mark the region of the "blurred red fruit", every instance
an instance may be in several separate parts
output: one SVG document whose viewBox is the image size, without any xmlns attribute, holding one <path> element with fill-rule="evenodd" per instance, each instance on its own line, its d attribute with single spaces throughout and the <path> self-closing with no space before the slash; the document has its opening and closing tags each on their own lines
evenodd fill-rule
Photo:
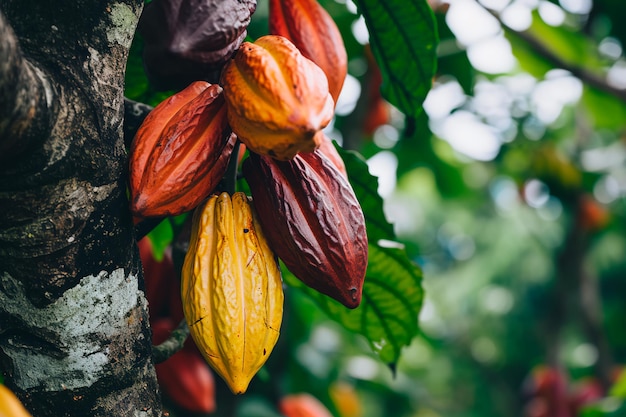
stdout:
<svg viewBox="0 0 626 417">
<path fill-rule="evenodd" d="M 368 64 L 368 78 L 366 87 L 367 101 L 367 107 L 366 114 L 364 118 L 363 132 L 368 136 L 372 135 L 378 127 L 388 123 L 390 119 L 390 108 L 388 103 L 383 98 L 380 90 L 382 83 L 382 75 L 379 68 L 369 47 L 365 50 Z"/>
<path fill-rule="evenodd" d="M 172 282 L 177 283 L 175 271 L 170 249 L 165 251 L 163 258 L 160 262 L 154 258 L 152 243 L 148 237 L 145 237 L 138 242 L 140 255 L 143 266 L 146 294 L 146 296 L 151 317 L 166 316 L 168 307 L 169 295 Z"/>
<path fill-rule="evenodd" d="M 593 232 L 603 229 L 609 222 L 610 218 L 610 214 L 606 207 L 602 205 L 590 195 L 582 195 L 579 200 L 577 218 L 578 224 L 582 229 Z"/>
<path fill-rule="evenodd" d="M 538 409 L 540 409 L 539 404 L 545 404 L 549 417 L 571 417 L 569 403 L 567 388 L 568 383 L 566 375 L 558 369 L 543 365 L 534 367 L 524 385 L 524 393 L 529 399 L 527 406 L 531 406 L 537 417 L 540 416 Z"/>
<path fill-rule="evenodd" d="M 598 401 L 604 397 L 604 390 L 600 382 L 596 378 L 588 377 L 575 382 L 572 387 L 569 398 L 570 408 L 572 416 L 577 416 L 582 407 L 588 404 Z"/>
<path fill-rule="evenodd" d="M 204 360 L 196 349 L 194 345 L 186 343 L 184 347 L 165 361 L 156 365 L 157 379 L 164 394 L 171 399 L 180 407 L 191 412 L 210 413 L 215 412 L 215 383 L 213 374 Z M 152 325 L 153 337 L 153 344 L 157 345 L 167 339 L 172 330 L 177 326 L 177 322 L 169 318 L 157 318 Z"/>
<path fill-rule="evenodd" d="M 333 417 L 329 410 L 316 398 L 307 393 L 301 393 L 299 394 L 293 394 L 285 396 L 280 400 L 279 407 L 279 411 L 286 417 Z"/>
</svg>

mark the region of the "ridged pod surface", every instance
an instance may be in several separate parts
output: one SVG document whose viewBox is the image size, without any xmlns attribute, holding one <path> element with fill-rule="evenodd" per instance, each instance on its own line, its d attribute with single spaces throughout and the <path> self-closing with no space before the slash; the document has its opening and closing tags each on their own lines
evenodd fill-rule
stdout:
<svg viewBox="0 0 626 417">
<path fill-rule="evenodd" d="M 11 390 L 4 385 L 0 384 L 0 416 L 5 417 L 31 417 L 31 414 L 27 411 L 19 400 L 14 394 Z"/>
<path fill-rule="evenodd" d="M 284 36 L 294 43 L 304 56 L 316 63 L 325 73 L 328 79 L 330 92 L 336 104 L 347 74 L 347 54 L 341 34 L 335 22 L 328 12 L 315 0 L 269 0 L 269 29 L 271 34 Z"/>
<path fill-rule="evenodd" d="M 252 378 L 268 358 L 278 338 L 283 309 L 283 294 L 281 277 L 276 258 L 266 241 L 253 209 L 244 193 L 238 192 L 231 197 L 226 193 L 211 197 L 194 214 L 190 244 L 184 263 L 182 273 L 181 291 L 185 316 L 195 343 L 209 364 L 226 382 L 234 394 L 245 392 Z"/>
<path fill-rule="evenodd" d="M 359 203 L 349 183 L 328 158 L 318 151 L 311 153 L 299 153 L 292 161 L 278 161 L 268 157 L 252 154 L 244 161 L 243 171 L 250 188 L 260 220 L 272 249 L 296 277 L 310 287 L 335 299 L 351 309 L 360 304 L 368 256 L 368 246 L 364 216 Z"/>
<path fill-rule="evenodd" d="M 254 152 L 283 160 L 291 159 L 298 151 L 310 152 L 319 147 L 323 137 L 322 129 L 328 125 L 334 114 L 334 102 L 328 90 L 328 82 L 324 73 L 316 64 L 304 57 L 290 41 L 281 36 L 266 35 L 260 38 L 254 43 L 244 42 L 234 57 L 224 68 L 221 80 L 228 109 L 228 119 L 233 130 L 245 145 Z"/>
<path fill-rule="evenodd" d="M 327 157 L 344 176 L 346 178 L 348 178 L 346 169 L 345 164 L 334 145 L 331 139 L 325 135 L 325 136 L 318 150 Z"/>
<path fill-rule="evenodd" d="M 213 191 L 225 173 L 230 156 L 236 142 L 236 136 L 232 134 L 228 124 L 221 86 L 200 81 L 192 84 L 185 89 L 156 106 L 143 122 L 134 139 L 130 151 L 130 178 L 131 210 L 136 217 L 156 217 L 177 215 L 193 209 Z"/>
<path fill-rule="evenodd" d="M 218 81 L 221 68 L 246 37 L 248 24 L 256 8 L 256 0 L 155 0 L 145 5 L 138 27 L 143 39 L 143 60 L 146 73 L 153 86 L 160 90 L 181 89 L 196 80 L 207 80 L 214 83 Z"/>
</svg>

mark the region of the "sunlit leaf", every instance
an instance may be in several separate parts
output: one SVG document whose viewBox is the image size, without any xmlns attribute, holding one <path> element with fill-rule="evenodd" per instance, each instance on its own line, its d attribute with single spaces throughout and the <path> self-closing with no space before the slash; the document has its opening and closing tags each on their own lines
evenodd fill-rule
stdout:
<svg viewBox="0 0 626 417">
<path fill-rule="evenodd" d="M 153 253 L 154 258 L 159 262 L 163 259 L 164 253 L 166 249 L 171 243 L 173 239 L 174 235 L 173 229 L 169 220 L 167 219 L 162 221 L 147 235 L 152 243 Z"/>
<path fill-rule="evenodd" d="M 369 30 L 372 50 L 383 76 L 382 93 L 387 100 L 407 115 L 415 116 L 421 112 L 423 102 L 430 88 L 436 68 L 436 47 L 438 42 L 435 19 L 431 8 L 426 0 L 354 0 Z"/>
<path fill-rule="evenodd" d="M 604 128 L 619 130 L 626 124 L 626 107 L 622 101 L 606 92 L 594 88 L 586 87 L 583 92 L 582 103 L 588 111 L 591 119 L 597 129 Z"/>
</svg>

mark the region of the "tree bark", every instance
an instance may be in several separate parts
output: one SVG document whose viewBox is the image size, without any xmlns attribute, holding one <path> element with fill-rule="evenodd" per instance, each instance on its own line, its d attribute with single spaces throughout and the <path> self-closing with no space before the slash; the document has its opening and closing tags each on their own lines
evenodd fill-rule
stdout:
<svg viewBox="0 0 626 417">
<path fill-rule="evenodd" d="M 161 406 L 151 353 L 151 341 L 140 261 L 126 194 L 127 156 L 124 141 L 124 72 L 129 49 L 144 2 L 140 0 L 99 1 L 73 0 L 42 1 L 0 0 L 0 367 L 7 385 L 14 390 L 34 416 L 160 416 Z"/>
</svg>

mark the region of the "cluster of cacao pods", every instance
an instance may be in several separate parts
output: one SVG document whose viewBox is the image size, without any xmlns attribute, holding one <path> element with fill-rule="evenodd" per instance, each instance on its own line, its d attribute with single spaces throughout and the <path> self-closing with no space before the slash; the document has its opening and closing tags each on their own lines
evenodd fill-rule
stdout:
<svg viewBox="0 0 626 417">
<path fill-rule="evenodd" d="M 367 263 L 368 247 L 363 212 L 347 178 L 344 163 L 323 130 L 334 117 L 334 107 L 347 72 L 347 58 L 341 35 L 330 15 L 314 0 L 270 1 L 270 34 L 251 42 L 240 42 L 255 2 L 200 0 L 191 3 L 202 3 L 201 14 L 215 7 L 232 7 L 240 16 L 235 30 L 226 38 L 208 30 L 223 42 L 211 49 L 211 66 L 223 61 L 219 84 L 196 80 L 154 108 L 137 132 L 130 150 L 130 188 L 131 210 L 136 218 L 173 216 L 194 210 L 191 239 L 181 274 L 181 293 L 184 313 L 194 341 L 207 362 L 227 383 L 234 393 L 242 393 L 268 357 L 278 339 L 282 316 L 283 290 L 277 257 L 305 284 L 353 309 L 359 305 Z M 185 30 L 158 39 L 145 35 L 146 47 L 155 42 L 168 47 L 144 52 L 165 57 L 163 50 L 180 51 L 184 36 L 191 36 L 194 51 L 213 38 L 197 39 L 204 31 Z M 242 162 L 243 173 L 251 192 L 251 198 L 221 183 L 229 165 L 237 169 L 236 141 L 242 142 L 251 155 Z M 155 0 L 150 4 L 153 11 L 142 17 L 142 28 L 154 28 L 166 10 L 179 10 L 175 18 L 196 20 L 176 0 Z M 226 30 L 222 21 L 213 30 Z M 215 23 L 215 15 L 205 17 Z M 190 52 L 184 57 L 201 56 Z"/>
<path fill-rule="evenodd" d="M 602 400 L 606 395 L 606 391 L 598 379 L 591 376 L 585 377 L 571 381 L 567 371 L 555 367 L 542 364 L 533 368 L 524 382 L 523 395 L 525 401 L 523 412 L 523 417 L 573 417 L 581 415 L 582 410 L 585 406 Z"/>
</svg>

